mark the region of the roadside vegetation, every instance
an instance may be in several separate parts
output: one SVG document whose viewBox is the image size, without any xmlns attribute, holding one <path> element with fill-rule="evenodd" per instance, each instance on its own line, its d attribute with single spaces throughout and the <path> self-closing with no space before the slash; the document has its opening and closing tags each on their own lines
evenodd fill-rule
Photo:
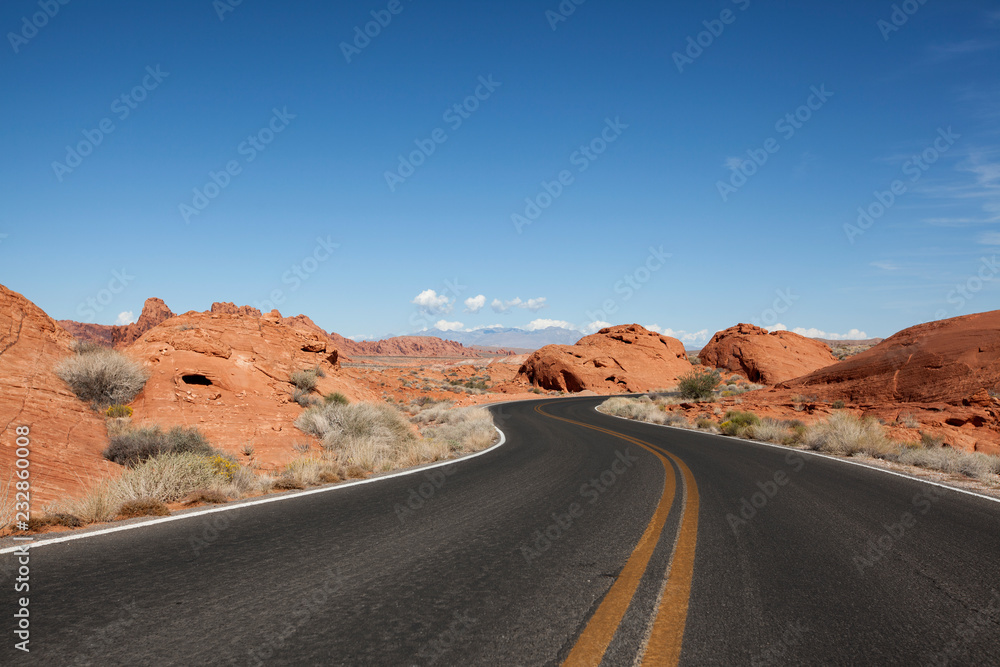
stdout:
<svg viewBox="0 0 1000 667">
<path fill-rule="evenodd" d="M 899 442 L 890 438 L 879 420 L 859 417 L 845 411 L 836 411 L 825 421 L 809 426 L 798 420 L 762 419 L 752 412 L 730 411 L 722 415 L 714 415 L 719 421 L 702 415 L 693 425 L 683 414 L 669 411 L 677 401 L 659 397 L 655 399 L 643 396 L 638 398 L 616 397 L 604 401 L 597 409 L 607 414 L 642 421 L 728 435 L 848 457 L 870 458 L 942 472 L 961 475 L 984 482 L 997 482 L 1000 474 L 1000 457 L 954 449 L 928 434 L 924 434 L 920 442 Z"/>
<path fill-rule="evenodd" d="M 75 354 L 63 360 L 55 369 L 57 376 L 67 383 L 76 395 L 82 400 L 90 404 L 94 410 L 103 411 L 115 405 L 122 405 L 131 402 L 144 386 L 149 376 L 148 371 L 141 365 L 120 352 L 91 343 L 80 343 L 74 345 Z"/>
<path fill-rule="evenodd" d="M 340 392 L 314 398 L 296 421 L 296 427 L 319 440 L 319 448 L 307 441 L 294 446 L 298 456 L 280 469 L 261 470 L 249 444 L 242 449 L 243 459 L 215 448 L 197 428 L 177 427 L 165 430 L 158 426 L 133 426 L 132 409 L 117 402 L 125 397 L 119 392 L 106 412 L 110 441 L 103 456 L 125 468 L 120 476 L 93 484 L 82 498 L 50 505 L 44 512 L 34 515 L 29 525 L 32 531 L 50 526 L 76 527 L 91 523 L 171 513 L 169 504 L 189 505 L 224 502 L 279 491 L 328 484 L 452 458 L 489 447 L 497 437 L 490 412 L 481 408 L 454 409 L 451 403 L 427 399 L 415 401 L 401 409 L 386 403 L 352 403 Z M 0 483 L 0 526 L 9 526 L 13 520 L 12 483 Z M 311 372 L 295 378 L 308 387 Z"/>
</svg>

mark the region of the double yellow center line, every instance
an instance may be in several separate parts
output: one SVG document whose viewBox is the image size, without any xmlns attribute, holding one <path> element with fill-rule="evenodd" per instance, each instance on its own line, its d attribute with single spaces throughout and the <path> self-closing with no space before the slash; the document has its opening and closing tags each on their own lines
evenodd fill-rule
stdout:
<svg viewBox="0 0 1000 667">
<path fill-rule="evenodd" d="M 598 607 L 563 664 L 567 667 L 599 665 L 621 623 L 652 557 L 675 499 L 677 485 L 671 459 L 683 475 L 685 496 L 678 537 L 670 562 L 666 579 L 643 655 L 643 665 L 671 666 L 679 663 L 692 581 L 697 535 L 699 496 L 694 477 L 684 462 L 676 456 L 640 439 L 597 426 L 549 414 L 539 405 L 535 409 L 539 414 L 616 437 L 648 450 L 659 459 L 665 470 L 665 484 L 659 503 L 643 534 L 617 579 Z"/>
</svg>

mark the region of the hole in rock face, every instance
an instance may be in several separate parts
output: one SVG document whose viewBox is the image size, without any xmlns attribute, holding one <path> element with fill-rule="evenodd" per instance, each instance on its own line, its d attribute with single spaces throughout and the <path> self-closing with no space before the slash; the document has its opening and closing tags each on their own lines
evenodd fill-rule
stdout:
<svg viewBox="0 0 1000 667">
<path fill-rule="evenodd" d="M 200 374 L 187 374 L 182 376 L 182 380 L 185 384 L 192 385 L 210 386 L 214 383 L 205 376 Z"/>
</svg>

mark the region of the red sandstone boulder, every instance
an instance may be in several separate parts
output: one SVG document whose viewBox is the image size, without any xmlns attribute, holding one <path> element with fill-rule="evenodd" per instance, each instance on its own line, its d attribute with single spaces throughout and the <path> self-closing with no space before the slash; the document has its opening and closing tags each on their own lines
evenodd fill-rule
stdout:
<svg viewBox="0 0 1000 667">
<path fill-rule="evenodd" d="M 740 324 L 715 334 L 709 344 L 698 353 L 703 364 L 743 374 L 752 382 L 771 385 L 802 376 L 835 363 L 836 359 L 827 344 L 787 331 L 769 332 L 759 327 L 748 324 Z"/>
<path fill-rule="evenodd" d="M 595 334 L 583 338 L 574 345 L 548 345 L 531 354 L 520 368 L 517 379 L 545 389 L 575 392 L 590 390 L 598 393 L 643 392 L 670 386 L 693 369 L 681 341 L 649 331 L 637 324 L 605 328 Z"/>
</svg>

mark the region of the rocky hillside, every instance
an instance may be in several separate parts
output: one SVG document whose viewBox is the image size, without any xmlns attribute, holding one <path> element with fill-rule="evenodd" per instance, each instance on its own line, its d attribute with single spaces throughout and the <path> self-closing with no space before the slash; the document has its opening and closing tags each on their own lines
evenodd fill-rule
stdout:
<svg viewBox="0 0 1000 667">
<path fill-rule="evenodd" d="M 31 488 L 34 509 L 40 510 L 45 502 L 77 493 L 93 477 L 108 474 L 116 467 L 106 462 L 101 453 L 108 443 L 104 419 L 79 400 L 53 370 L 61 360 L 72 355 L 73 337 L 27 298 L 0 285 L 0 470 L 4 471 L 0 484 L 8 483 L 7 475 L 15 469 L 17 427 L 29 427 Z"/>
<path fill-rule="evenodd" d="M 175 315 L 160 298 L 150 298 L 145 301 L 141 315 L 136 322 L 128 325 L 101 325 L 77 322 L 70 320 L 62 320 L 57 322 L 76 338 L 82 340 L 88 340 L 106 346 L 120 348 L 126 347 L 139 338 L 142 334 Z"/>
</svg>

